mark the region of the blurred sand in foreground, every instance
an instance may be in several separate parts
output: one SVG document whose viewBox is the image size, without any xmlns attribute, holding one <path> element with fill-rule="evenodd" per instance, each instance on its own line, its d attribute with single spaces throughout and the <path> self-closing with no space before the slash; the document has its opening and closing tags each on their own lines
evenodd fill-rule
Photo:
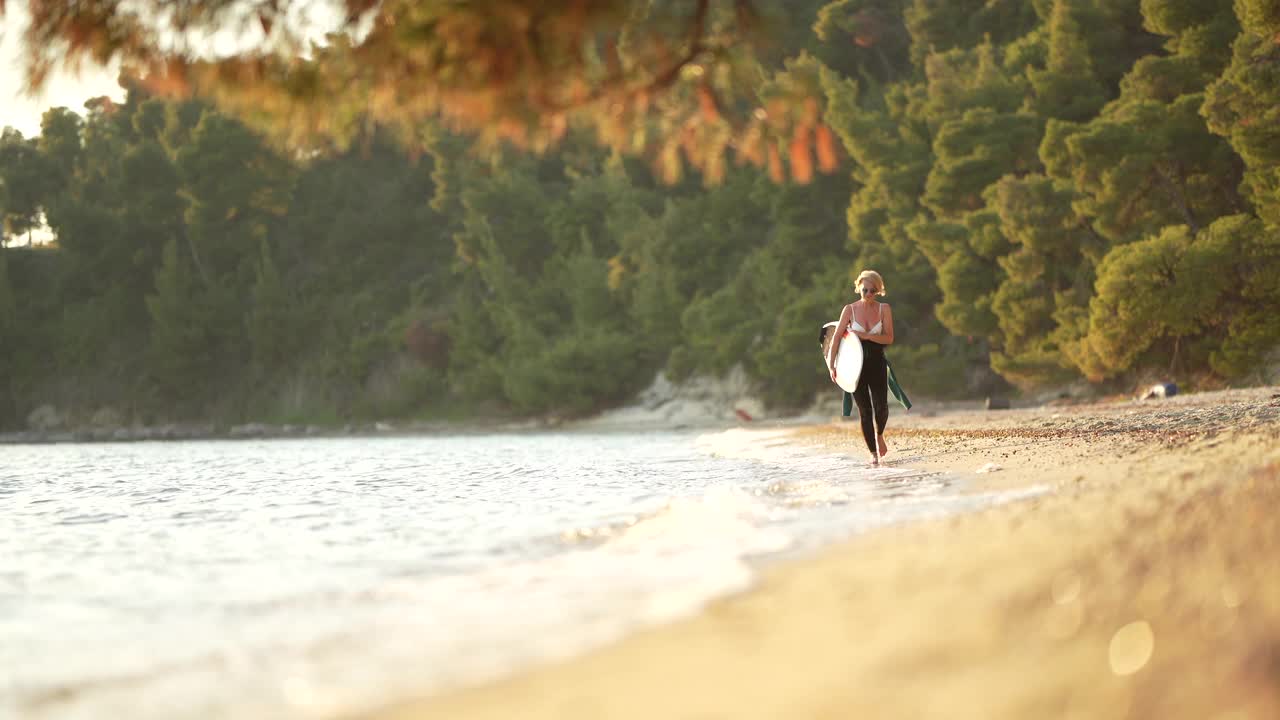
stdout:
<svg viewBox="0 0 1280 720">
<path fill-rule="evenodd" d="M 1123 402 L 1064 408 L 894 416 L 888 434 L 893 458 L 908 467 L 946 472 L 976 489 L 1046 486 L 1049 492 L 1028 500 L 957 517 L 872 532 L 802 561 L 769 571 L 754 591 L 715 603 L 696 617 L 647 632 L 576 659 L 528 671 L 507 680 L 393 707 L 373 716 L 379 720 L 441 718 L 612 719 L 700 718 L 1182 718 L 1234 720 L 1280 718 L 1280 387 L 1187 396 L 1145 403 Z M 795 432 L 795 442 L 861 448 L 857 422 L 808 427 Z M 990 462 L 1000 470 L 978 474 Z"/>
</svg>

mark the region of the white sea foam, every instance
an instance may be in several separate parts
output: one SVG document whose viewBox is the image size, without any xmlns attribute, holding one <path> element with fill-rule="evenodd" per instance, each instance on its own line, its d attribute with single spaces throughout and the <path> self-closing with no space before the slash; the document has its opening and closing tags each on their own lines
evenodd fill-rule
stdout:
<svg viewBox="0 0 1280 720">
<path fill-rule="evenodd" d="M 800 551 L 879 525 L 970 508 L 1002 499 L 957 493 L 947 479 L 894 468 L 867 469 L 840 453 L 819 452 L 790 443 L 780 431 L 735 430 L 712 434 L 592 435 L 586 434 L 27 448 L 10 453 L 0 489 L 7 506 L 0 523 L 0 711 L 35 720 L 98 718 L 328 718 L 580 653 L 649 625 L 688 615 L 716 599 L 751 587 L 761 557 Z"/>
</svg>

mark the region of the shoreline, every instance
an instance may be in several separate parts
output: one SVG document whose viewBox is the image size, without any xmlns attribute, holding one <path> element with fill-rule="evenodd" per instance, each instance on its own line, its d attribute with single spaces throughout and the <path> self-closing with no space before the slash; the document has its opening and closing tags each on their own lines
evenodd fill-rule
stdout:
<svg viewBox="0 0 1280 720">
<path fill-rule="evenodd" d="M 965 514 L 878 529 L 766 571 L 752 590 L 719 600 L 693 617 L 631 635 L 615 644 L 562 662 L 526 669 L 507 679 L 404 702 L 359 717 L 387 720 L 465 718 L 870 717 L 1265 718 L 1280 715 L 1280 521 L 1280 387 L 1188 395 L 1148 402 L 1129 401 L 1016 410 L 894 414 L 888 430 L 892 465 L 953 474 L 972 491 L 1049 487 L 1036 497 Z M 857 422 L 791 428 L 793 442 L 844 450 L 862 445 Z"/>
<path fill-rule="evenodd" d="M 353 423 L 342 426 L 261 423 L 257 422 L 228 425 L 201 423 L 122 427 L 79 427 L 71 429 L 10 431 L 0 433 L 0 445 L 171 442 L 193 441 L 363 438 L 482 434 L 487 433 L 564 432 L 605 434 L 680 431 L 713 431 L 733 428 L 764 429 L 795 426 L 815 422 L 816 416 L 802 415 L 745 422 L 727 417 L 707 417 L 676 424 L 655 420 L 625 422 L 599 421 L 596 417 L 577 420 L 558 420 L 543 418 L 512 420 L 458 421 L 386 421 Z"/>
<path fill-rule="evenodd" d="M 513 419 L 492 413 L 457 419 L 369 418 L 332 423 L 245 420 L 240 422 L 192 420 L 142 424 L 118 419 L 118 414 L 106 412 L 107 420 L 91 419 L 72 422 L 50 404 L 33 411 L 26 429 L 0 430 L 0 445 L 159 442 L 220 440 L 372 437 L 521 432 L 600 432 L 705 431 L 721 429 L 791 427 L 837 420 L 830 394 L 818 394 L 808 408 L 780 416 L 766 412 L 762 403 L 750 393 L 748 381 L 739 369 L 720 379 L 701 377 L 681 385 L 672 384 L 661 372 L 650 385 L 627 404 L 584 417 L 531 416 Z M 920 398 L 918 404 L 929 407 L 928 413 L 952 413 L 982 409 L 982 401 L 938 400 Z M 1041 407 L 1034 399 L 1013 400 L 1014 408 Z M 1064 393 L 1050 404 L 1085 402 Z M 902 409 L 891 402 L 891 417 L 901 417 Z"/>
</svg>

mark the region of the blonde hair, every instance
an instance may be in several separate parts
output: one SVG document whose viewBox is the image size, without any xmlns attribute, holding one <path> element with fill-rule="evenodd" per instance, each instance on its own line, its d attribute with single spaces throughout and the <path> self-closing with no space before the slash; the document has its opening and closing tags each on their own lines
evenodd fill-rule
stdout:
<svg viewBox="0 0 1280 720">
<path fill-rule="evenodd" d="M 854 283 L 855 287 L 861 285 L 864 280 L 870 280 L 873 285 L 877 290 L 876 294 L 880 296 L 886 296 L 885 284 L 880 274 L 873 270 L 864 270 L 858 276 Z"/>
</svg>

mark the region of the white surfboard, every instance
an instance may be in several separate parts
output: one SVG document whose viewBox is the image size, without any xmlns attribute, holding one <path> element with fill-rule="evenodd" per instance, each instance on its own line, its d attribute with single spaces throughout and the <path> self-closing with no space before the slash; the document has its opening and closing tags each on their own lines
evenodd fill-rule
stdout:
<svg viewBox="0 0 1280 720">
<path fill-rule="evenodd" d="M 837 375 L 835 383 L 848 392 L 853 392 L 856 388 L 863 364 L 863 352 L 860 340 L 851 332 L 847 332 L 839 347 L 835 362 Z M 839 321 L 833 321 L 823 326 L 830 328 L 823 344 L 823 356 L 824 362 L 829 353 L 830 347 L 834 337 L 833 331 Z"/>
</svg>

